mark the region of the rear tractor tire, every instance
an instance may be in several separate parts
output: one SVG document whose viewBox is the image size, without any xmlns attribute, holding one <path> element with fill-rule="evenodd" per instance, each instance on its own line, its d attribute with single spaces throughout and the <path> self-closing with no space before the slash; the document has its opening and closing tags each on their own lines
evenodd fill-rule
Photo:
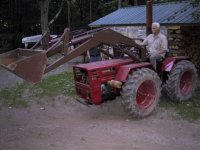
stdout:
<svg viewBox="0 0 200 150">
<path fill-rule="evenodd" d="M 197 74 L 197 70 L 192 62 L 191 62 L 187 60 L 181 60 L 183 61 L 179 61 L 174 67 L 170 73 L 168 77 L 168 79 L 163 87 L 163 90 L 164 92 L 171 100 L 179 102 L 184 101 L 185 101 L 191 98 L 197 86 L 197 79 L 198 75 Z"/>
<path fill-rule="evenodd" d="M 157 74 L 157 73 L 150 69 L 146 68 L 142 68 L 135 71 L 133 71 L 133 73 L 129 75 L 127 80 L 125 84 L 123 85 L 121 93 L 122 103 L 123 106 L 126 112 L 127 112 L 132 116 L 138 118 L 142 118 L 147 116 L 151 114 L 155 109 L 159 101 L 161 90 L 161 81 Z"/>
</svg>

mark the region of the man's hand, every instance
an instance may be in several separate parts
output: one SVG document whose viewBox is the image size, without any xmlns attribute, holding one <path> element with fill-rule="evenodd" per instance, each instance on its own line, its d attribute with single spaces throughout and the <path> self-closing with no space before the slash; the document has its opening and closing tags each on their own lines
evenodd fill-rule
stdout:
<svg viewBox="0 0 200 150">
<path fill-rule="evenodd" d="M 155 51 L 149 51 L 149 55 L 159 55 L 159 52 Z"/>
</svg>

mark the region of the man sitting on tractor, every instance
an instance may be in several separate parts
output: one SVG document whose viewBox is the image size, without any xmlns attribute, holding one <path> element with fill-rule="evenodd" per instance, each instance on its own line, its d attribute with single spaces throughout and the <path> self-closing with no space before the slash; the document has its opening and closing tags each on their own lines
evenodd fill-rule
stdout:
<svg viewBox="0 0 200 150">
<path fill-rule="evenodd" d="M 149 58 L 151 63 L 156 71 L 156 61 L 161 59 L 165 57 L 166 52 L 168 52 L 168 44 L 166 36 L 161 33 L 160 32 L 160 24 L 156 22 L 155 22 L 153 23 L 152 24 L 152 34 L 148 35 L 146 39 L 141 43 L 138 44 L 142 46 L 146 46 L 146 47 L 150 56 Z"/>
</svg>

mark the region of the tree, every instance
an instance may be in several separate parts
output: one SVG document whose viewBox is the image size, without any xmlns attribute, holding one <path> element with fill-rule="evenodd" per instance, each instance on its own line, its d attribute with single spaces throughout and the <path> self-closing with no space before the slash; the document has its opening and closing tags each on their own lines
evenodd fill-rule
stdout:
<svg viewBox="0 0 200 150">
<path fill-rule="evenodd" d="M 35 31 L 38 20 L 39 22 L 39 17 L 40 15 L 38 10 L 37 12 L 36 1 L 26 0 L 5 0 L 0 2 L 0 51 L 5 51 L 13 49 L 17 47 L 21 46 L 21 41 L 22 37 L 27 35 L 28 34 L 36 34 L 36 33 L 32 31 Z"/>
<path fill-rule="evenodd" d="M 61 12 L 63 7 L 63 0 L 61 2 L 61 3 L 60 7 L 58 11 L 54 17 L 50 22 L 48 21 L 49 15 L 49 5 L 51 1 L 52 0 L 39 0 L 40 9 L 41 15 L 41 25 L 42 33 L 44 34 L 46 32 L 50 32 L 49 27 L 49 26 L 53 24 L 53 22 L 57 19 Z"/>
<path fill-rule="evenodd" d="M 138 0 L 134 0 L 134 4 L 135 6 L 138 5 Z"/>
<path fill-rule="evenodd" d="M 118 9 L 120 9 L 122 5 L 122 0 L 118 0 Z"/>
<path fill-rule="evenodd" d="M 49 29 L 48 20 L 49 8 L 49 4 L 51 0 L 40 0 L 39 3 L 40 7 L 41 19 L 41 27 L 43 35 L 45 32 L 49 32 L 50 30 Z"/>
<path fill-rule="evenodd" d="M 59 16 L 63 8 L 64 0 L 62 0 L 61 3 L 60 7 L 58 11 L 54 17 L 51 21 L 50 20 L 48 25 L 51 26 Z M 68 4 L 70 8 L 70 3 L 68 3 Z M 67 1 L 70 2 L 70 0 Z M 69 8 L 68 7 L 68 9 L 69 9 Z"/>
</svg>

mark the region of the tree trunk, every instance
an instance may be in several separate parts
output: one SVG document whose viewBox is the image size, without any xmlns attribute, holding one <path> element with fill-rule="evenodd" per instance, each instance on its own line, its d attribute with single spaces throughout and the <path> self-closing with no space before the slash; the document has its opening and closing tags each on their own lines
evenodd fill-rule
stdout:
<svg viewBox="0 0 200 150">
<path fill-rule="evenodd" d="M 118 9 L 120 9 L 122 4 L 122 0 L 118 0 Z"/>
<path fill-rule="evenodd" d="M 137 6 L 138 4 L 138 0 L 134 0 L 134 6 Z"/>
<path fill-rule="evenodd" d="M 146 35 L 147 35 L 151 34 L 151 28 L 153 17 L 153 1 L 151 0 L 147 0 L 146 3 Z"/>
<path fill-rule="evenodd" d="M 40 0 L 40 4 L 41 18 L 41 24 L 42 34 L 46 33 L 44 32 L 49 32 L 50 30 L 49 29 L 48 16 L 49 4 L 51 0 Z"/>
</svg>

